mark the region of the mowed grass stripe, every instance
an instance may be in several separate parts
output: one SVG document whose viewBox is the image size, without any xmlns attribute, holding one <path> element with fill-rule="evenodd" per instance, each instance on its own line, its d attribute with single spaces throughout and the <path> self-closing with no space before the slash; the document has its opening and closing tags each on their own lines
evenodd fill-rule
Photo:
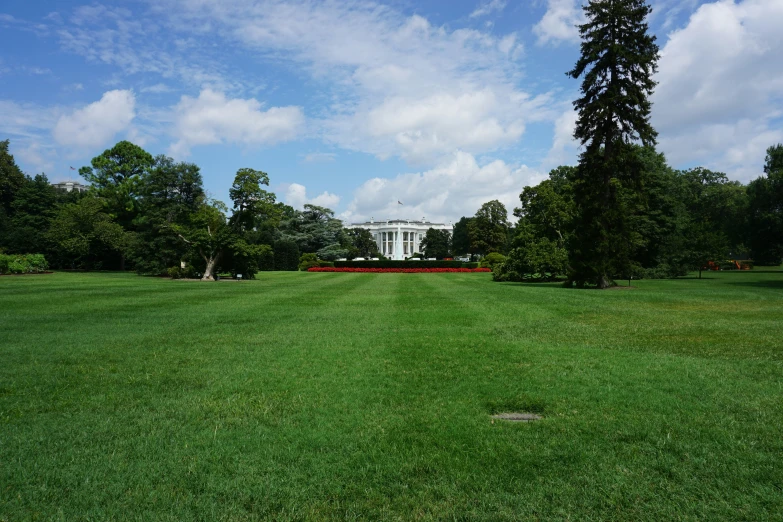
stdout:
<svg viewBox="0 0 783 522">
<path fill-rule="evenodd" d="M 605 292 L 567 291 L 552 285 L 499 285 L 482 274 L 274 274 L 250 282 L 206 284 L 141 278 L 123 274 L 59 274 L 37 278 L 0 278 L 0 322 L 0 357 L 7 362 L 0 370 L 0 521 L 34 518 L 155 519 L 485 519 L 658 519 L 764 520 L 781 513 L 781 349 L 772 337 L 781 327 L 770 320 L 783 304 L 775 286 L 782 274 L 716 274 L 712 280 L 637 281 L 638 290 Z M 491 423 L 488 412 L 506 408 L 536 408 L 545 418 L 534 424 Z M 712 306 L 730 302 L 733 308 L 757 311 L 716 316 Z"/>
</svg>

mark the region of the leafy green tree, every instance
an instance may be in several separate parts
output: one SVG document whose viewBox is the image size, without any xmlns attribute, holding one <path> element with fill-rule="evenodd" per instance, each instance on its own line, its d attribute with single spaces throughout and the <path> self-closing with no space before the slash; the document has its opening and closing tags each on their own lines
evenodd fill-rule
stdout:
<svg viewBox="0 0 783 522">
<path fill-rule="evenodd" d="M 172 230 L 188 247 L 195 254 L 203 261 L 203 271 L 202 280 L 214 280 L 223 257 L 234 248 L 238 239 L 239 239 L 228 224 L 226 216 L 228 209 L 222 202 L 203 198 L 195 212 L 188 216 L 188 220 L 186 224 L 172 223 L 168 225 Z"/>
<path fill-rule="evenodd" d="M 49 244 L 45 235 L 47 230 L 57 202 L 57 193 L 43 173 L 32 178 L 25 176 L 24 181 L 16 191 L 10 205 L 10 214 L 4 231 L 0 231 L 0 244 L 7 252 L 24 253 L 37 253 L 48 254 Z"/>
<path fill-rule="evenodd" d="M 574 176 L 575 167 L 561 166 L 551 171 L 548 179 L 533 187 L 526 186 L 520 196 L 521 206 L 515 209 L 513 214 L 519 219 L 509 255 L 504 267 L 494 270 L 495 280 L 523 280 L 536 278 L 547 279 L 565 274 L 568 267 L 568 256 L 566 244 L 572 233 L 574 215 L 576 211 L 570 179 Z"/>
<path fill-rule="evenodd" d="M 106 201 L 108 210 L 118 223 L 129 230 L 132 222 L 136 215 L 138 190 L 142 177 L 154 165 L 154 157 L 140 147 L 128 141 L 120 141 L 113 148 L 105 150 L 101 155 L 94 157 L 91 161 L 91 167 L 84 166 L 79 169 L 79 174 L 90 183 L 96 195 Z"/>
<path fill-rule="evenodd" d="M 452 250 L 455 255 L 463 255 L 471 253 L 472 255 L 471 246 L 469 232 L 469 225 L 474 218 L 470 217 L 463 217 L 453 226 L 452 243 Z"/>
<path fill-rule="evenodd" d="M 681 197 L 687 209 L 688 219 L 679 235 L 682 239 L 684 259 L 689 269 L 698 269 L 700 278 L 702 268 L 710 261 L 719 261 L 727 258 L 733 246 L 730 235 L 732 223 L 741 219 L 745 209 L 745 199 L 744 188 L 737 182 L 729 181 L 725 174 L 699 167 L 679 173 L 683 189 Z"/>
<path fill-rule="evenodd" d="M 748 204 L 747 235 L 749 244 L 756 264 L 763 265 L 779 265 L 783 257 L 783 143 L 768 148 L 764 167 L 765 175 L 754 180 L 747 186 Z"/>
<path fill-rule="evenodd" d="M 134 230 L 134 221 L 139 213 L 138 190 L 143 176 L 154 164 L 153 156 L 140 147 L 128 141 L 120 141 L 113 147 L 104 151 L 101 155 L 94 157 L 91 161 L 91 167 L 84 166 L 79 169 L 79 174 L 91 184 L 91 191 L 98 197 L 105 201 L 107 211 L 113 219 L 127 231 Z M 121 269 L 124 270 L 125 259 L 123 254 L 121 261 Z"/>
<path fill-rule="evenodd" d="M 9 151 L 9 140 L 0 141 L 0 223 L 2 223 L 4 217 L 10 213 L 11 208 L 11 204 L 15 197 L 16 192 L 25 184 L 25 176 L 15 162 L 14 158 Z"/>
<path fill-rule="evenodd" d="M 130 250 L 137 272 L 144 274 L 164 274 L 171 266 L 179 266 L 181 260 L 186 258 L 189 248 L 185 242 L 178 236 L 173 225 L 188 226 L 192 215 L 197 212 L 205 199 L 199 166 L 191 163 L 176 162 L 171 158 L 161 155 L 155 158 L 154 166 L 142 175 L 138 188 L 138 214 L 134 222 L 135 232 Z"/>
<path fill-rule="evenodd" d="M 113 221 L 112 217 L 105 211 L 105 202 L 94 197 L 84 197 L 77 202 L 63 205 L 54 213 L 46 238 L 53 243 L 57 251 L 60 265 L 72 268 L 100 269 L 105 268 L 127 248 L 127 236 L 123 228 Z"/>
<path fill-rule="evenodd" d="M 574 197 L 578 214 L 573 238 L 569 246 L 574 281 L 579 285 L 592 282 L 602 289 L 613 284 L 612 275 L 627 271 L 632 264 L 634 251 L 639 247 L 640 237 L 627 220 L 630 210 L 637 204 L 638 174 L 642 167 L 637 154 L 627 146 L 633 141 L 640 141 L 645 145 L 654 146 L 657 134 L 650 123 L 650 97 L 655 85 L 653 76 L 657 69 L 658 49 L 654 36 L 649 35 L 646 18 L 652 10 L 643 0 L 590 0 L 584 7 L 587 22 L 579 27 L 582 40 L 580 57 L 575 66 L 567 75 L 575 79 L 583 76 L 581 97 L 573 103 L 578 112 L 574 136 L 586 149 L 581 158 L 574 182 Z"/>
<path fill-rule="evenodd" d="M 433 228 L 429 228 L 421 242 L 421 247 L 425 256 L 431 258 L 441 259 L 446 257 L 450 257 L 451 247 L 451 233 L 447 230 L 438 230 Z"/>
<path fill-rule="evenodd" d="M 474 217 L 467 225 L 471 253 L 477 253 L 483 255 L 492 252 L 502 252 L 507 243 L 509 226 L 507 210 L 503 204 L 497 200 L 492 200 L 482 205 Z"/>
<path fill-rule="evenodd" d="M 361 257 L 368 258 L 377 257 L 379 253 L 377 244 L 372 234 L 369 230 L 362 228 L 351 228 L 344 231 L 350 245 L 353 249 L 351 257 Z"/>
<path fill-rule="evenodd" d="M 292 240 L 296 242 L 300 252 L 309 253 L 317 252 L 327 247 L 347 249 L 349 245 L 343 233 L 342 222 L 334 217 L 334 212 L 327 208 L 305 203 L 303 211 L 297 212 L 287 220 L 281 223 L 281 231 L 284 238 Z"/>
<path fill-rule="evenodd" d="M 233 203 L 233 214 L 230 220 L 231 224 L 236 227 L 239 232 L 245 232 L 255 228 L 260 220 L 274 212 L 275 194 L 262 189 L 262 185 L 269 186 L 269 176 L 264 172 L 248 168 L 241 168 L 237 172 L 232 186 L 229 191 L 229 195 Z"/>
<path fill-rule="evenodd" d="M 282 239 L 277 241 L 273 244 L 274 256 L 274 262 L 275 270 L 280 271 L 297 271 L 300 257 L 300 252 L 297 244 L 295 241 L 287 239 Z"/>
</svg>

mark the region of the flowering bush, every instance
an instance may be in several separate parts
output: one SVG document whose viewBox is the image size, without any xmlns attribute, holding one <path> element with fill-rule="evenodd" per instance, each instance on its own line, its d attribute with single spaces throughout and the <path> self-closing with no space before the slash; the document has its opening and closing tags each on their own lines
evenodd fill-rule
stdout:
<svg viewBox="0 0 783 522">
<path fill-rule="evenodd" d="M 308 269 L 308 272 L 347 272 L 370 273 L 452 273 L 456 272 L 461 273 L 486 272 L 491 272 L 490 268 L 367 268 L 345 267 L 313 267 Z"/>
</svg>

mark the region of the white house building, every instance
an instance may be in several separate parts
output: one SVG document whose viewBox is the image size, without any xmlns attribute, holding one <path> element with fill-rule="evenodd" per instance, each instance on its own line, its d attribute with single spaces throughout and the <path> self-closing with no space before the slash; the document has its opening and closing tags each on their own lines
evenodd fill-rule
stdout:
<svg viewBox="0 0 783 522">
<path fill-rule="evenodd" d="M 78 192 L 84 192 L 88 190 L 88 186 L 78 181 L 68 180 L 58 182 L 50 184 L 58 190 L 63 190 L 67 192 L 77 191 Z"/>
<path fill-rule="evenodd" d="M 359 223 L 354 223 L 350 226 L 357 228 L 363 228 L 369 230 L 377 243 L 379 251 L 385 256 L 395 260 L 403 260 L 415 253 L 421 253 L 421 243 L 425 236 L 428 229 L 445 230 L 453 233 L 453 224 L 427 222 L 423 217 L 421 221 L 409 220 L 389 220 L 376 222 L 372 218 L 369 222 Z"/>
</svg>

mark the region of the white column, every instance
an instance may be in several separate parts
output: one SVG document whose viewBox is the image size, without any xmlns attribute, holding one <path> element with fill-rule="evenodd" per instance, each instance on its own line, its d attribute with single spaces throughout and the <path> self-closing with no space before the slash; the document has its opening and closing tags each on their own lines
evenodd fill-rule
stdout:
<svg viewBox="0 0 783 522">
<path fill-rule="evenodd" d="M 402 244 L 402 240 L 401 225 L 398 224 L 397 229 L 397 240 L 396 242 L 397 246 L 397 250 L 395 259 L 400 260 L 404 259 L 403 254 Z"/>
</svg>

